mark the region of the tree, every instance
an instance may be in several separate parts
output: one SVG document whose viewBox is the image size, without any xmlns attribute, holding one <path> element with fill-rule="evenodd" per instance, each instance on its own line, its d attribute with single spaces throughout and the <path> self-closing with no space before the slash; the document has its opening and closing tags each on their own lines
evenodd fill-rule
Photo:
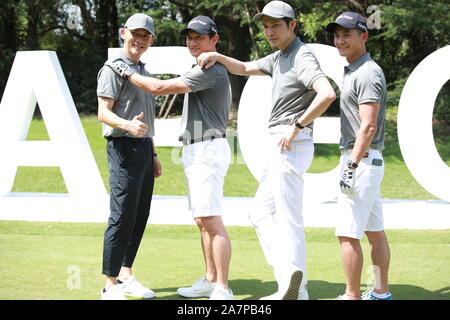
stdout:
<svg viewBox="0 0 450 320">
<path fill-rule="evenodd" d="M 79 112 L 96 112 L 96 76 L 107 55 L 107 48 L 120 46 L 118 30 L 130 15 L 137 12 L 147 13 L 154 18 L 158 37 L 156 45 L 184 45 L 184 38 L 178 33 L 196 15 L 208 15 L 217 22 L 221 39 L 218 50 L 230 56 L 246 61 L 256 59 L 272 52 L 263 34 L 260 23 L 253 23 L 252 18 L 269 1 L 228 0 L 22 0 L 1 0 L 0 5 L 0 94 L 3 92 L 16 50 L 55 50 L 60 60 Z M 332 45 L 332 38 L 325 30 L 325 26 L 336 18 L 339 13 L 350 10 L 359 12 L 370 19 L 379 14 L 380 26 L 371 30 L 368 50 L 385 71 L 389 87 L 388 106 L 396 106 L 406 79 L 421 60 L 436 50 L 450 43 L 450 22 L 447 17 L 450 7 L 448 0 L 423 1 L 419 0 L 334 0 L 330 1 L 288 0 L 295 10 L 300 24 L 299 36 L 305 42 L 314 42 Z M 450 122 L 450 90 L 448 84 L 441 92 L 435 108 L 435 117 Z M 233 93 L 233 109 L 236 110 L 246 78 L 230 76 Z"/>
</svg>

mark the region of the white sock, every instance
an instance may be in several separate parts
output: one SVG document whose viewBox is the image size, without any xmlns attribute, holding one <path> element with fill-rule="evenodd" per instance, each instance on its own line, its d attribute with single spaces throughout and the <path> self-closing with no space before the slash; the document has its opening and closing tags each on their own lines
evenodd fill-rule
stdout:
<svg viewBox="0 0 450 320">
<path fill-rule="evenodd" d="M 390 294 L 390 292 L 386 292 L 381 294 L 379 294 L 374 291 L 371 293 L 376 297 L 382 299 L 388 297 Z"/>
</svg>

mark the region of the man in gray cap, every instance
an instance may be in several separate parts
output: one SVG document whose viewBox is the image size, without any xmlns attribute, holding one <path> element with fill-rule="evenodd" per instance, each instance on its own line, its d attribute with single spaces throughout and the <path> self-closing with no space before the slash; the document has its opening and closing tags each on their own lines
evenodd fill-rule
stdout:
<svg viewBox="0 0 450 320">
<path fill-rule="evenodd" d="M 153 298 L 155 293 L 138 282 L 132 274 L 132 266 L 147 223 L 153 191 L 154 179 L 161 175 L 161 166 L 156 154 L 153 143 L 155 111 L 154 110 L 154 96 L 140 90 L 118 75 L 105 65 L 98 73 L 98 118 L 102 123 L 104 136 L 107 140 L 107 145 L 110 191 L 110 215 L 104 237 L 103 266 L 102 272 L 106 275 L 106 283 L 101 292 L 101 298 L 107 300 L 125 299 L 125 295 L 143 298 Z M 124 44 L 119 56 L 125 64 L 139 74 L 148 75 L 140 58 L 155 41 L 154 24 L 152 18 L 144 14 L 139 13 L 130 17 L 120 32 Z"/>
<path fill-rule="evenodd" d="M 384 231 L 382 206 L 380 187 L 384 172 L 383 156 L 386 103 L 386 80 L 382 70 L 366 51 L 365 45 L 368 39 L 368 30 L 365 18 L 354 12 L 344 12 L 325 28 L 334 34 L 334 43 L 340 54 L 346 58 L 349 64 L 345 67 L 340 101 L 341 117 L 341 138 L 340 142 L 341 156 L 341 177 L 340 184 L 342 192 L 338 197 L 339 215 L 335 233 L 339 240 L 346 279 L 346 292 L 337 299 L 344 300 L 361 299 L 360 287 L 363 257 L 360 241 L 365 232 L 371 246 L 371 256 L 376 276 L 376 287 L 363 293 L 362 300 L 391 300 L 392 296 L 388 288 L 388 271 L 390 259 L 390 251 L 388 241 Z"/>
<path fill-rule="evenodd" d="M 271 157 L 261 179 L 255 198 L 257 205 L 256 210 L 250 214 L 250 220 L 256 230 L 262 249 L 269 264 L 273 266 L 279 289 L 276 293 L 262 299 L 284 299 L 289 300 L 308 299 L 306 269 L 306 249 L 302 211 L 303 185 L 303 175 L 308 169 L 313 158 L 314 148 L 312 137 L 313 121 L 324 112 L 335 99 L 335 93 L 330 83 L 321 70 L 318 62 L 312 51 L 296 35 L 297 24 L 294 12 L 290 5 L 281 1 L 271 1 L 254 17 L 254 21 L 262 21 L 265 36 L 271 47 L 281 49 L 257 61 L 244 62 L 213 52 L 200 55 L 197 62 L 206 69 L 218 62 L 226 67 L 230 73 L 241 75 L 269 75 L 273 78 L 272 101 L 272 110 L 268 125 L 270 134 L 269 149 L 267 153 Z"/>
<path fill-rule="evenodd" d="M 119 74 L 141 89 L 157 95 L 177 94 L 185 93 L 182 117 L 182 126 L 179 138 L 183 144 L 182 163 L 185 173 L 188 190 L 189 205 L 193 216 L 200 230 L 202 247 L 206 265 L 206 274 L 192 286 L 178 289 L 178 294 L 189 298 L 208 297 L 212 300 L 233 300 L 233 294 L 228 285 L 228 273 L 231 256 L 231 243 L 221 217 L 222 213 L 223 183 L 231 160 L 231 152 L 226 137 L 226 130 L 231 104 L 231 96 L 230 85 L 227 71 L 222 65 L 218 64 L 208 70 L 195 66 L 180 77 L 167 80 L 162 80 L 143 76 L 137 73 L 121 60 L 116 60 L 109 66 Z M 197 57 L 204 52 L 216 52 L 216 46 L 219 40 L 217 27 L 213 20 L 206 16 L 197 16 L 191 20 L 186 28 L 180 32 L 186 36 L 186 44 L 192 56 Z"/>
</svg>

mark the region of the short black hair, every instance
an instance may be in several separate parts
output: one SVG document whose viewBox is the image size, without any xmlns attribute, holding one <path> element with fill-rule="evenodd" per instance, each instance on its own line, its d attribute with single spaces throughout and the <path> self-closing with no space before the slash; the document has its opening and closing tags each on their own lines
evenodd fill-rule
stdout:
<svg viewBox="0 0 450 320">
<path fill-rule="evenodd" d="M 283 19 L 289 27 L 290 22 L 293 20 L 294 20 L 294 19 L 286 17 L 283 18 Z M 294 30 L 294 34 L 297 34 L 299 30 L 299 25 L 297 21 L 296 22 L 296 26 Z"/>
</svg>

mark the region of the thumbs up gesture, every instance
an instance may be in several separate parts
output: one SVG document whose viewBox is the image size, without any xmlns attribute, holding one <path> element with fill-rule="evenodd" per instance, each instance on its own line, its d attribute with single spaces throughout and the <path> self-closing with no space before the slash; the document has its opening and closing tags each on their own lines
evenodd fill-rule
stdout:
<svg viewBox="0 0 450 320">
<path fill-rule="evenodd" d="M 142 111 L 140 114 L 136 116 L 128 123 L 127 130 L 128 131 L 134 136 L 139 137 L 144 137 L 147 132 L 148 129 L 148 125 L 140 121 L 144 118 L 144 114 Z"/>
</svg>

